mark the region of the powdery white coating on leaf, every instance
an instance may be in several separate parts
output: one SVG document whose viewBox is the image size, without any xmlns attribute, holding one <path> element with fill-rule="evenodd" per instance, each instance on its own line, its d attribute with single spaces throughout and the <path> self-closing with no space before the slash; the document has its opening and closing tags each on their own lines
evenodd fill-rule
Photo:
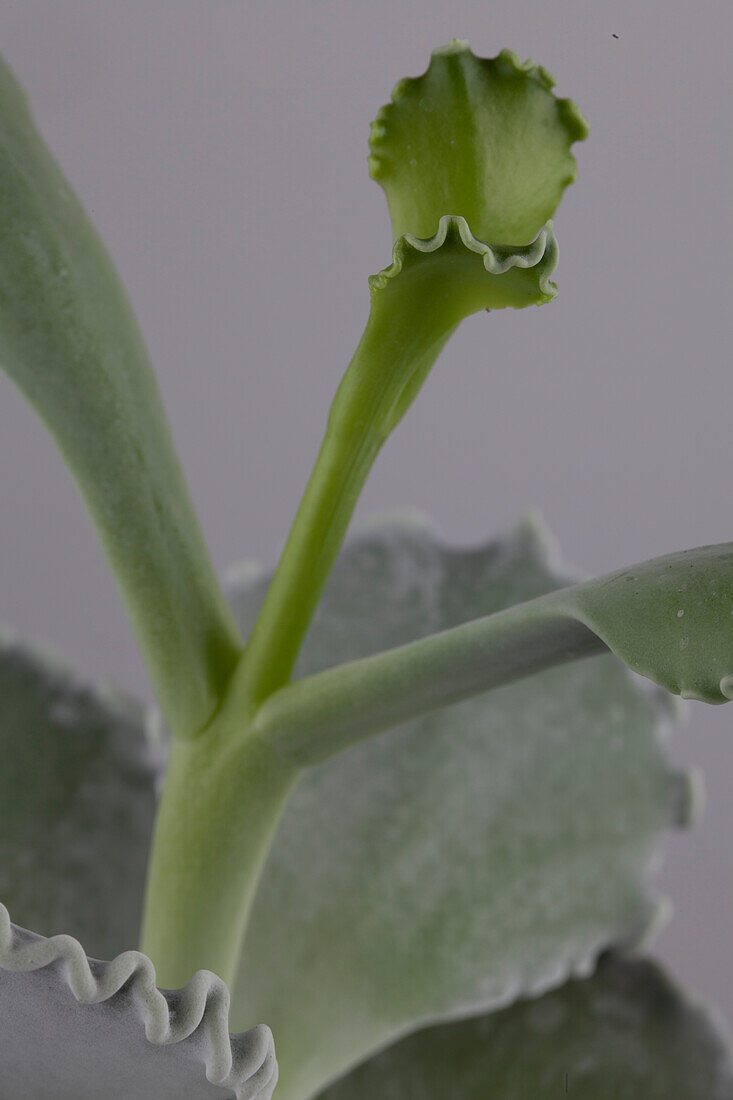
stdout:
<svg viewBox="0 0 733 1100">
<path fill-rule="evenodd" d="M 452 707 L 363 743 L 305 774 L 284 815 L 258 888 L 232 1008 L 236 1026 L 266 1018 L 277 1039 L 281 1100 L 301 1100 L 399 1036 L 432 1022 L 475 1014 L 560 985 L 570 974 L 589 973 L 599 952 L 611 943 L 639 940 L 653 925 L 661 906 L 648 889 L 648 876 L 659 861 L 659 838 L 688 801 L 685 780 L 671 774 L 658 740 L 659 725 L 670 709 L 660 691 L 648 691 L 610 655 L 552 670 Z M 337 564 L 304 647 L 299 676 L 367 655 L 542 594 L 569 581 L 548 562 L 547 539 L 530 523 L 479 550 L 459 553 L 440 544 L 426 525 L 413 521 L 383 523 L 351 542 Z M 233 594 L 235 612 L 244 631 L 250 629 L 266 583 L 263 577 Z"/>
<path fill-rule="evenodd" d="M 536 1100 L 578 1096 L 579 1100 L 733 1100 L 733 1068 L 725 1038 L 710 1014 L 690 1002 L 652 962 L 610 956 L 603 959 L 592 978 L 572 982 L 537 1001 L 522 1001 L 503 1012 L 422 1030 L 375 1056 L 320 1095 L 320 1100 L 433 1100 L 444 1097 L 454 1100 Z"/>
<path fill-rule="evenodd" d="M 109 963 L 87 958 L 78 941 L 66 935 L 46 939 L 12 925 L 6 908 L 0 904 L 0 1068 L 3 1096 L 43 1100 L 199 1100 L 234 1097 L 238 1100 L 270 1100 L 278 1076 L 270 1029 L 260 1025 L 241 1035 L 228 1035 L 229 992 L 223 982 L 208 971 L 198 971 L 184 989 L 166 993 L 156 989 L 154 968 L 148 957 L 136 951 L 127 951 Z"/>
</svg>

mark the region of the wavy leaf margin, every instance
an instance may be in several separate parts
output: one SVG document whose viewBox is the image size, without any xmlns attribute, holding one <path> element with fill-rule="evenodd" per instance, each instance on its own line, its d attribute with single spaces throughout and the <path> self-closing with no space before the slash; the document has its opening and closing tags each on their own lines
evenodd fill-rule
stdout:
<svg viewBox="0 0 733 1100">
<path fill-rule="evenodd" d="M 265 1025 L 258 1025 L 241 1034 L 231 1035 L 228 1030 L 230 995 L 226 984 L 210 971 L 201 970 L 195 973 L 185 988 L 173 991 L 160 990 L 155 984 L 155 971 L 151 960 L 140 951 L 125 951 L 108 963 L 88 958 L 78 940 L 66 934 L 47 938 L 14 925 L 5 906 L 0 903 L 0 970 L 27 973 L 56 964 L 60 981 L 65 983 L 79 1003 L 93 1005 L 112 1001 L 124 991 L 127 999 L 133 1000 L 148 1042 L 157 1045 L 178 1044 L 190 1039 L 195 1032 L 205 1054 L 202 1058 L 207 1080 L 212 1084 L 233 1090 L 238 1100 L 269 1100 L 277 1082 L 277 1064 L 271 1030 Z"/>
<path fill-rule="evenodd" d="M 408 233 L 394 241 L 391 263 L 368 280 L 372 295 L 384 289 L 399 275 L 424 257 L 441 249 L 450 238 L 458 238 L 467 250 L 480 256 L 487 275 L 499 276 L 514 268 L 526 270 L 538 268 L 539 288 L 544 303 L 557 297 L 557 286 L 548 278 L 557 267 L 558 247 L 551 219 L 542 227 L 533 242 L 525 246 L 507 246 L 485 243 L 473 234 L 466 219 L 459 215 L 444 214 L 440 217 L 437 232 L 431 238 L 421 238 Z"/>
</svg>

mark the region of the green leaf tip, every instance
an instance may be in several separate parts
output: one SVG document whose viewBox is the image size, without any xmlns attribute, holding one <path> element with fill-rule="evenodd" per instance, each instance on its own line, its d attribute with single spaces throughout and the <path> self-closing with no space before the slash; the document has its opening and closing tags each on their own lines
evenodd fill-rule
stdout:
<svg viewBox="0 0 733 1100">
<path fill-rule="evenodd" d="M 587 625 L 630 667 L 676 695 L 713 704 L 721 704 L 733 698 L 733 542 L 671 554 L 617 572 L 569 590 L 560 598 L 570 612 Z"/>
<path fill-rule="evenodd" d="M 465 40 L 456 39 L 446 46 L 433 51 L 428 69 L 419 77 L 402 79 L 393 90 L 391 102 L 381 108 L 370 129 L 370 175 L 383 187 L 388 201 L 395 240 L 406 234 L 428 239 L 435 234 L 441 217 L 446 214 L 464 217 L 475 237 L 491 244 L 528 245 L 555 212 L 566 186 L 576 178 L 576 163 L 569 146 L 587 136 L 588 126 L 573 101 L 553 96 L 554 77 L 532 61 L 522 62 L 511 50 L 503 50 L 493 59 L 476 58 Z"/>
</svg>

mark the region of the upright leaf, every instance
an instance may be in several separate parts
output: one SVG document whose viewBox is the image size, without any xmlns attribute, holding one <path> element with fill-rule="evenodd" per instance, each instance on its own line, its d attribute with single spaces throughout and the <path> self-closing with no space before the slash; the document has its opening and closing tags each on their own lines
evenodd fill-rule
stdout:
<svg viewBox="0 0 733 1100">
<path fill-rule="evenodd" d="M 401 81 L 394 90 L 391 103 L 381 109 L 370 131 L 370 172 L 385 190 L 390 208 L 394 240 L 391 265 L 370 278 L 371 308 L 366 328 L 332 404 L 322 446 L 258 618 L 251 631 L 240 671 L 247 680 L 253 709 L 288 682 L 323 587 L 339 551 L 359 495 L 379 450 L 411 405 L 448 339 L 462 320 L 477 311 L 542 305 L 556 296 L 550 277 L 557 263 L 557 246 L 550 220 L 576 170 L 570 146 L 586 136 L 587 128 L 575 105 L 552 95 L 553 80 L 545 70 L 506 51 L 490 61 L 475 57 L 464 40 L 435 51 L 423 76 Z"/>
<path fill-rule="evenodd" d="M 194 733 L 209 717 L 238 654 L 238 637 L 219 590 L 185 485 L 147 353 L 126 296 L 103 244 L 34 126 L 23 93 L 8 68 L 0 60 L 0 365 L 25 395 L 50 430 L 76 480 L 119 585 L 161 704 L 175 733 Z"/>
</svg>

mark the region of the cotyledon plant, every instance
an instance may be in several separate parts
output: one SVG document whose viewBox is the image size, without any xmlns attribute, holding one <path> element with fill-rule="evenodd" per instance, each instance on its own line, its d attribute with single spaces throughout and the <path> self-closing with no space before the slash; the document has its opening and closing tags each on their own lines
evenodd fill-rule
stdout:
<svg viewBox="0 0 733 1100">
<path fill-rule="evenodd" d="M 369 470 L 458 323 L 476 311 L 549 302 L 557 253 L 551 218 L 576 169 L 570 147 L 587 129 L 572 102 L 554 97 L 549 73 L 507 51 L 485 61 L 458 40 L 435 52 L 424 75 L 400 83 L 372 126 L 370 169 L 387 194 L 394 233 L 392 264 L 370 280 L 371 309 L 365 331 L 331 406 L 325 439 L 273 576 L 248 565 L 233 572 L 224 596 L 192 509 L 142 339 L 105 250 L 33 125 L 23 94 L 6 67 L 0 72 L 0 363 L 45 421 L 78 485 L 121 591 L 165 721 L 154 721 L 141 705 L 82 684 L 54 658 L 3 633 L 0 649 L 0 896 L 0 1054 L 0 1096 L 44 1100 L 270 1098 L 278 1078 L 281 1100 L 467 1100 L 556 1096 L 730 1100 L 733 1076 L 721 1029 L 653 964 L 632 955 L 654 930 L 663 906 L 648 884 L 665 830 L 693 814 L 696 786 L 668 766 L 659 736 L 673 693 L 717 703 L 733 697 L 733 544 L 691 550 L 577 585 L 562 571 L 549 538 L 531 518 L 478 550 L 452 550 L 414 516 L 375 522 L 343 548 L 346 529 Z"/>
</svg>

